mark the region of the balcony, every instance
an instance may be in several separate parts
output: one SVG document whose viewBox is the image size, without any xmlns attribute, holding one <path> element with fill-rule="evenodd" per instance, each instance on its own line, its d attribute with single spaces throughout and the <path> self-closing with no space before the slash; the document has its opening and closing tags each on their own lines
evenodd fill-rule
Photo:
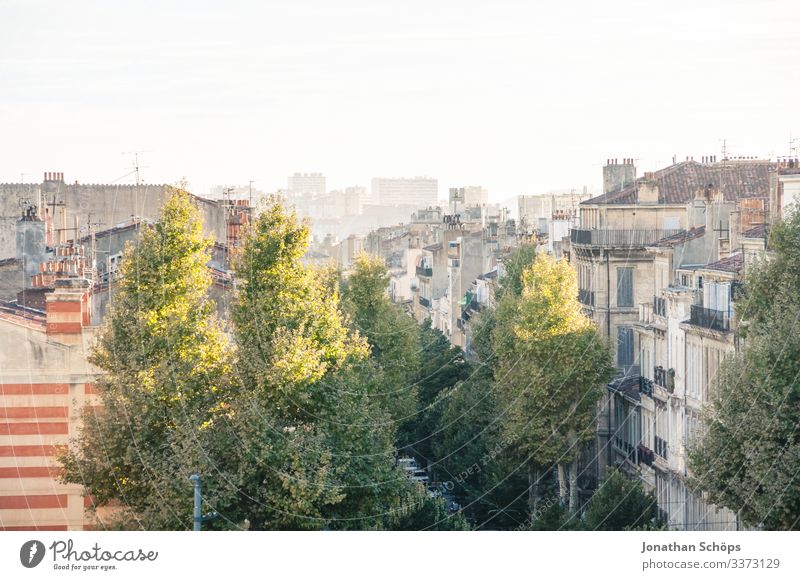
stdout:
<svg viewBox="0 0 800 580">
<path fill-rule="evenodd" d="M 431 267 L 416 266 L 416 275 L 419 276 L 428 277 L 432 277 L 433 272 Z"/>
<path fill-rule="evenodd" d="M 422 307 L 429 308 L 431 307 L 431 301 L 428 299 L 423 297 L 419 297 L 419 303 Z"/>
<path fill-rule="evenodd" d="M 729 313 L 691 304 L 690 317 L 689 323 L 693 325 L 722 332 L 726 332 L 730 330 L 730 318 Z"/>
<path fill-rule="evenodd" d="M 653 307 L 654 314 L 663 317 L 667 316 L 666 302 L 666 298 L 654 296 Z"/>
<path fill-rule="evenodd" d="M 619 453 L 624 456 L 630 461 L 635 462 L 637 455 L 637 448 L 630 443 L 626 441 L 618 434 L 615 437 L 615 445 Z"/>
<path fill-rule="evenodd" d="M 652 397 L 653 393 L 653 381 L 643 376 L 639 376 L 639 393 L 647 395 Z"/>
<path fill-rule="evenodd" d="M 620 247 L 624 248 L 635 247 L 644 247 L 652 244 L 663 238 L 681 233 L 685 230 L 647 229 L 643 230 L 608 229 L 571 229 L 570 234 L 571 244 L 585 246 L 594 246 L 608 248 Z"/>
<path fill-rule="evenodd" d="M 584 305 L 591 306 L 595 306 L 595 295 L 594 291 L 580 289 L 578 298 L 580 303 Z"/>
</svg>

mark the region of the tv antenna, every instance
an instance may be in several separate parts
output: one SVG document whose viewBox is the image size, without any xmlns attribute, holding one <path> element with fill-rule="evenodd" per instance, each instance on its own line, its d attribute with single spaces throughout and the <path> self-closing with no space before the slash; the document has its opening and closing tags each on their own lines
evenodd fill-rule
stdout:
<svg viewBox="0 0 800 580">
<path fill-rule="evenodd" d="M 136 151 L 122 152 L 123 155 L 132 155 L 133 159 L 132 160 L 133 171 L 132 172 L 135 176 L 136 186 L 138 187 L 141 182 L 140 170 L 144 166 L 140 166 L 138 156 L 139 158 L 139 154 L 145 153 L 149 153 L 151 151 L 140 150 Z M 145 165 L 144 168 L 148 168 Z"/>
</svg>

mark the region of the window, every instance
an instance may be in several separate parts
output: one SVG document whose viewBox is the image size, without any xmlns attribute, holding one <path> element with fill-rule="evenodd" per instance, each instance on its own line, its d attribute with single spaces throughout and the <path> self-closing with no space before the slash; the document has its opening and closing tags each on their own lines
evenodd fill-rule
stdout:
<svg viewBox="0 0 800 580">
<path fill-rule="evenodd" d="M 641 375 L 646 378 L 650 379 L 652 378 L 653 370 L 651 363 L 650 351 L 643 347 L 640 351 L 640 355 Z"/>
<path fill-rule="evenodd" d="M 687 378 L 687 390 L 689 395 L 698 400 L 701 398 L 702 382 L 702 370 L 703 366 L 702 353 L 700 346 L 690 343 L 687 346 L 686 376 Z"/>
<path fill-rule="evenodd" d="M 706 286 L 705 291 L 706 307 L 710 309 L 728 313 L 730 312 L 731 283 L 721 283 L 709 282 Z"/>
<path fill-rule="evenodd" d="M 633 366 L 634 352 L 633 330 L 629 327 L 618 327 L 617 348 L 617 366 Z"/>
<path fill-rule="evenodd" d="M 626 267 L 624 268 L 617 268 L 617 307 L 633 307 L 633 268 Z"/>
</svg>

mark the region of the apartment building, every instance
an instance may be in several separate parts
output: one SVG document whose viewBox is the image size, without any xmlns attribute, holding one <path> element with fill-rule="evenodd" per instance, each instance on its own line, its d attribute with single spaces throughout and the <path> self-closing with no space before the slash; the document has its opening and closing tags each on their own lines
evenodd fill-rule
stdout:
<svg viewBox="0 0 800 580">
<path fill-rule="evenodd" d="M 520 221 L 520 227 L 530 234 L 536 231 L 543 233 L 549 233 L 549 226 L 548 222 L 554 214 L 578 216 L 580 204 L 590 198 L 587 188 L 585 186 L 580 192 L 576 191 L 552 193 L 537 195 L 521 195 L 517 197 L 518 207 L 518 217 Z"/>
<path fill-rule="evenodd" d="M 705 157 L 701 163 L 685 161 L 635 181 L 633 185 L 586 202 L 586 222 L 596 228 L 571 233 L 572 250 L 581 286 L 581 299 L 588 313 L 600 320 L 614 344 L 619 377 L 609 384 L 599 435 L 600 463 L 613 463 L 642 479 L 648 489 L 654 489 L 662 515 L 670 527 L 678 529 L 730 530 L 741 527 L 736 514 L 709 504 L 688 488 L 688 448 L 701 426 L 701 409 L 710 399 L 719 364 L 738 349 L 736 302 L 746 268 L 765 253 L 771 202 L 782 175 L 774 163 L 749 159 L 716 161 Z M 609 246 L 597 249 L 590 243 L 597 238 Z"/>
<path fill-rule="evenodd" d="M 415 177 L 413 178 L 373 178 L 371 185 L 371 197 L 373 202 L 385 206 L 411 205 L 420 208 L 436 205 L 438 197 L 438 182 L 435 178 L 423 177 Z"/>
</svg>

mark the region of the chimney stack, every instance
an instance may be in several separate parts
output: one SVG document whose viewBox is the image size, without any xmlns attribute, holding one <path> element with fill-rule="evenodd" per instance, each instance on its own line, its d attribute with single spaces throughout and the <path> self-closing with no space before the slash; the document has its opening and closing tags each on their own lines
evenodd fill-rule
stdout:
<svg viewBox="0 0 800 580">
<path fill-rule="evenodd" d="M 83 328 L 90 325 L 89 290 L 89 281 L 82 278 L 63 278 L 55 280 L 55 290 L 46 296 L 46 326 L 47 334 L 58 336 L 63 342 L 78 342 L 82 333 Z"/>
<path fill-rule="evenodd" d="M 623 158 L 621 165 L 618 158 L 611 158 L 607 160 L 607 165 L 603 168 L 604 194 L 621 190 L 633 184 L 635 180 L 635 167 L 633 162 L 633 158 Z"/>
</svg>

